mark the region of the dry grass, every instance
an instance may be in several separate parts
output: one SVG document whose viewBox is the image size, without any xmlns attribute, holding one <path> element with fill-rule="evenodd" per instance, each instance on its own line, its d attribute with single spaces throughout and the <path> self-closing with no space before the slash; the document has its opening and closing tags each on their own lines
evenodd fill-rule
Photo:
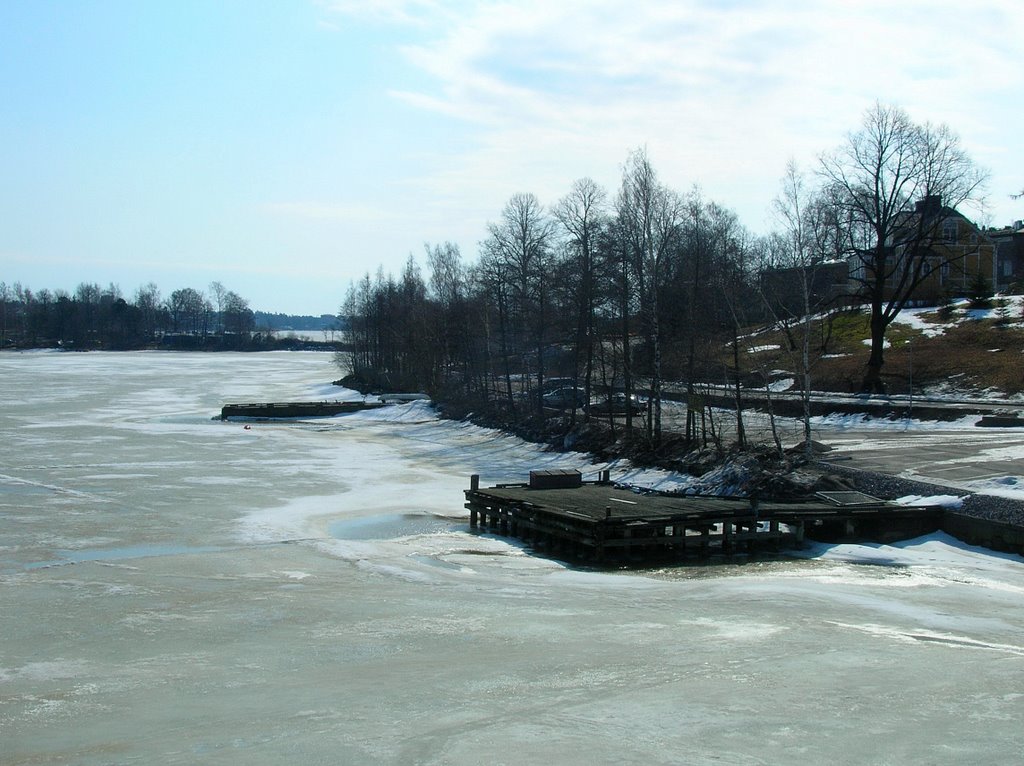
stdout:
<svg viewBox="0 0 1024 766">
<path fill-rule="evenodd" d="M 1007 395 L 1024 392 L 1024 327 L 1020 323 L 1002 324 L 997 319 L 970 319 L 961 311 L 948 323 L 942 322 L 937 312 L 926 317 L 945 329 L 942 335 L 931 337 L 906 324 L 894 323 L 887 332 L 883 379 L 889 393 L 909 393 L 912 380 L 914 392 L 939 391 L 971 393 L 996 392 Z M 835 318 L 825 354 L 814 363 L 812 385 L 815 389 L 848 392 L 858 391 L 870 351 L 864 341 L 870 337 L 867 314 L 848 314 Z M 796 372 L 800 366 L 799 353 L 787 351 L 788 343 L 781 331 L 761 332 L 747 340 L 747 349 L 762 349 L 766 346 L 779 345 L 778 350 L 759 350 L 744 354 L 745 370 L 752 382 L 785 370 Z M 732 364 L 728 354 L 722 354 L 721 365 Z M 819 342 L 813 356 L 822 353 Z"/>
</svg>

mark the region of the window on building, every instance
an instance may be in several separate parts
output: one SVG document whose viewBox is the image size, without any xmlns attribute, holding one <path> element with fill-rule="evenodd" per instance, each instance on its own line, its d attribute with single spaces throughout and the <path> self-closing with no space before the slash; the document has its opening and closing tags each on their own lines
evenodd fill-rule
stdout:
<svg viewBox="0 0 1024 766">
<path fill-rule="evenodd" d="M 958 231 L 957 222 L 954 220 L 948 220 L 943 223 L 943 239 L 947 242 L 956 242 L 958 237 Z"/>
<path fill-rule="evenodd" d="M 949 279 L 950 269 L 950 263 L 947 261 L 941 263 L 940 270 L 940 284 L 945 285 Z"/>
</svg>

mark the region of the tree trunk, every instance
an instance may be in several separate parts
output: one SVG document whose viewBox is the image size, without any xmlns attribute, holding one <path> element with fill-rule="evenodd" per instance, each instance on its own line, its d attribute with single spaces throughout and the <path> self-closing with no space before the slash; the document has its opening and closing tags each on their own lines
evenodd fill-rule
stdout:
<svg viewBox="0 0 1024 766">
<path fill-rule="evenodd" d="M 662 354 L 658 303 L 655 292 L 652 309 L 652 329 L 654 362 L 650 396 L 653 404 L 651 431 L 654 447 L 661 446 L 662 426 Z"/>
<path fill-rule="evenodd" d="M 802 349 L 802 362 L 803 382 L 802 389 L 804 452 L 809 459 L 813 453 L 811 421 L 811 375 L 810 352 L 810 316 L 809 311 L 805 313 Z"/>
<path fill-rule="evenodd" d="M 885 386 L 880 374 L 884 363 L 884 342 L 887 325 L 883 315 L 880 303 L 876 305 L 873 304 L 870 324 L 871 332 L 871 349 L 861 387 L 861 392 L 871 394 L 885 394 Z"/>
<path fill-rule="evenodd" d="M 743 419 L 743 410 L 741 380 L 739 345 L 739 333 L 738 328 L 734 323 L 733 328 L 733 351 L 734 373 L 734 390 L 736 413 L 736 443 L 741 448 L 745 447 L 746 442 L 745 437 L 745 431 Z"/>
</svg>

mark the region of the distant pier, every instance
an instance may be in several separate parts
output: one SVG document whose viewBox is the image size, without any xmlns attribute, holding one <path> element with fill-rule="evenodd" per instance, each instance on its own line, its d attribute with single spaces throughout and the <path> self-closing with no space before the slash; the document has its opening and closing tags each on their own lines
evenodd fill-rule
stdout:
<svg viewBox="0 0 1024 766">
<path fill-rule="evenodd" d="M 800 547 L 806 538 L 822 541 L 866 540 L 888 542 L 934 532 L 942 526 L 943 508 L 935 506 L 898 506 L 858 492 L 822 493 L 807 501 L 785 502 L 762 502 L 752 499 L 638 493 L 613 486 L 605 470 L 596 481 L 584 482 L 579 471 L 531 471 L 529 483 L 480 488 L 478 475 L 471 477 L 471 487 L 465 493 L 471 528 L 521 539 L 537 550 L 556 557 L 602 564 L 662 562 L 705 558 L 714 554 L 773 552 Z"/>
<path fill-rule="evenodd" d="M 384 406 L 384 402 L 363 402 L 316 401 L 312 402 L 252 403 L 227 404 L 222 407 L 220 419 L 224 420 L 235 417 L 265 419 L 332 416 L 347 413 L 378 408 Z"/>
</svg>

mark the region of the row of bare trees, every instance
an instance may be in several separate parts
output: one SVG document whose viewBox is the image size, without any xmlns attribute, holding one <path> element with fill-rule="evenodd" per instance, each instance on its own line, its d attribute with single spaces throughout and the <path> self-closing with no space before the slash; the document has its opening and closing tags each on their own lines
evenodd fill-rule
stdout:
<svg viewBox="0 0 1024 766">
<path fill-rule="evenodd" d="M 664 381 L 682 381 L 688 405 L 685 438 L 695 440 L 702 418 L 700 390 L 705 383 L 727 384 L 735 393 L 738 437 L 743 439 L 740 337 L 753 322 L 768 322 L 787 331 L 805 398 L 805 439 L 810 442 L 809 407 L 812 369 L 823 347 L 821 314 L 835 307 L 836 291 L 820 289 L 819 272 L 842 261 L 850 265 L 849 301 L 864 300 L 871 308 L 872 347 L 863 378 L 865 389 L 878 389 L 885 330 L 923 280 L 940 221 L 914 214 L 923 199 L 941 199 L 945 209 L 978 200 L 985 176 L 965 154 L 949 128 L 915 124 L 902 109 L 878 104 L 866 113 L 863 124 L 835 151 L 821 156 L 813 173 L 804 174 L 791 162 L 774 203 L 779 229 L 767 236 L 753 236 L 731 211 L 694 190 L 681 194 L 662 183 L 645 149 L 632 152 L 624 163 L 620 187 L 613 196 L 589 178 L 577 181 L 563 198 L 547 208 L 532 194 L 513 194 L 480 244 L 477 261 L 466 264 L 455 244 L 427 245 L 428 279 L 411 257 L 399 279 L 379 271 L 351 287 L 341 311 L 351 320 L 353 351 L 343 361 L 363 385 L 429 389 L 448 398 L 500 408 L 513 418 L 542 413 L 549 381 L 579 390 L 581 403 L 606 390 L 647 393 L 647 411 L 640 418 L 643 432 L 654 445 L 661 441 Z M 632 430 L 633 413 L 626 411 L 627 429 Z M 765 276 L 783 273 L 783 283 Z"/>
<path fill-rule="evenodd" d="M 104 288 L 95 283 L 80 283 L 73 293 L 57 290 L 41 289 L 36 291 L 18 284 L 0 283 L 0 346 L 44 347 L 53 346 L 81 349 L 101 348 L 120 349 L 145 347 L 168 335 L 199 337 L 216 336 L 245 336 L 254 329 L 254 315 L 246 299 L 217 282 L 210 284 L 210 295 L 193 288 L 176 289 L 165 300 L 154 283 L 143 285 L 127 300 L 116 284 Z"/>
<path fill-rule="evenodd" d="M 750 266 L 758 260 L 753 251 L 762 244 L 743 229 L 735 215 L 695 191 L 681 195 L 661 183 L 645 151 L 637 150 L 625 163 L 622 185 L 614 199 L 591 179 L 580 179 L 563 198 L 547 208 L 532 194 L 514 194 L 488 229 L 475 263 L 466 264 L 452 242 L 427 247 L 428 279 L 411 257 L 398 279 L 379 271 L 351 287 L 341 311 L 349 318 L 352 352 L 343 360 L 362 385 L 426 388 L 449 397 L 497 408 L 516 419 L 542 414 L 550 388 L 576 389 L 581 403 L 613 389 L 630 395 L 639 388 L 647 395 L 648 411 L 640 419 L 646 436 L 656 444 L 662 437 L 662 387 L 667 375 L 693 381 L 710 372 L 708 350 L 726 327 L 734 337 L 756 299 Z M 632 431 L 634 412 L 625 411 L 627 429 Z M 570 408 L 573 416 L 588 417 L 584 408 Z"/>
</svg>

